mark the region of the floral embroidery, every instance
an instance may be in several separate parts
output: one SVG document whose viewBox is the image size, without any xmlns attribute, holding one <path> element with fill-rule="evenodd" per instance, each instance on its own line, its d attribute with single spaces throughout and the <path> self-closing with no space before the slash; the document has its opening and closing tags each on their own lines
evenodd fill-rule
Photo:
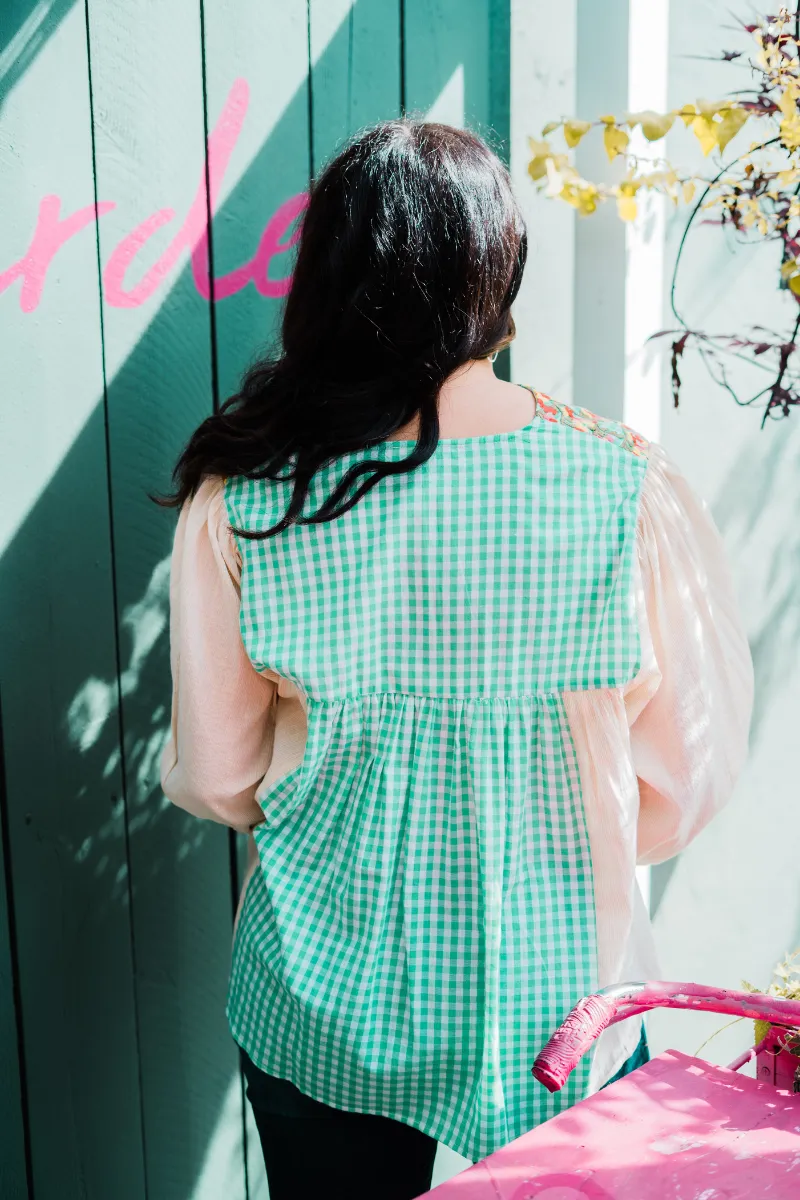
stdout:
<svg viewBox="0 0 800 1200">
<path fill-rule="evenodd" d="M 537 415 L 552 423 L 566 425 L 617 445 L 638 457 L 648 457 L 651 442 L 621 422 L 600 417 L 585 408 L 572 408 L 565 404 L 555 401 L 544 393 L 533 391 L 537 406 Z"/>
</svg>

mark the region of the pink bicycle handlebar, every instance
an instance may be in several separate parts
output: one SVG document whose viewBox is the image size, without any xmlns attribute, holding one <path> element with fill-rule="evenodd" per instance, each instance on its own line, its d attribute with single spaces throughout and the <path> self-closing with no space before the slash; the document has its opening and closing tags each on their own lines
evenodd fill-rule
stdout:
<svg viewBox="0 0 800 1200">
<path fill-rule="evenodd" d="M 551 1093 L 559 1090 L 586 1051 L 606 1028 L 628 1018 L 658 1007 L 698 1010 L 768 1021 L 772 1024 L 787 1028 L 800 1028 L 800 1001 L 763 994 L 716 988 L 686 983 L 653 982 L 621 984 L 592 994 L 579 1001 L 536 1058 L 532 1073 Z"/>
</svg>

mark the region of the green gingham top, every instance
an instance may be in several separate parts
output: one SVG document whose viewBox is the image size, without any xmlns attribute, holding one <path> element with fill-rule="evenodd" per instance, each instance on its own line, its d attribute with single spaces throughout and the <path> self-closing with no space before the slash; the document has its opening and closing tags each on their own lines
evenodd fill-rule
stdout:
<svg viewBox="0 0 800 1200">
<path fill-rule="evenodd" d="M 633 580 L 637 515 L 648 445 L 625 428 L 537 396 L 537 418 L 514 433 L 443 440 L 424 467 L 383 481 L 334 522 L 297 527 L 262 542 L 237 538 L 242 561 L 240 629 L 251 664 L 294 682 L 306 700 L 309 738 L 302 762 L 259 797 L 265 821 L 254 829 L 260 864 L 247 885 L 235 938 L 228 1015 L 233 1035 L 257 1065 L 334 1108 L 388 1115 L 422 1130 L 472 1160 L 480 1159 L 580 1098 L 587 1091 L 588 1054 L 560 1093 L 549 1095 L 530 1075 L 535 1055 L 575 1002 L 597 985 L 595 918 L 591 861 L 577 763 L 562 696 L 566 690 L 617 688 L 634 678 L 640 661 Z M 242 529 L 265 529 L 285 511 L 288 485 L 232 478 L 223 489 L 229 522 Z M 307 511 L 317 508 L 351 464 L 367 458 L 396 461 L 408 454 L 410 443 L 395 441 L 344 456 L 314 477 Z"/>
</svg>

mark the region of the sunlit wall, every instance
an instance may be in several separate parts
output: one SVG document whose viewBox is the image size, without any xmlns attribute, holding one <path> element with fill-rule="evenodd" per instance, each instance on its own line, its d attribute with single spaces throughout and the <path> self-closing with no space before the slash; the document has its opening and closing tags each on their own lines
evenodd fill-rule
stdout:
<svg viewBox="0 0 800 1200">
<path fill-rule="evenodd" d="M 537 197 L 526 174 L 528 138 L 552 118 L 672 105 L 731 87 L 729 70 L 706 60 L 725 43 L 720 9 L 708 0 L 570 0 L 557 6 L 531 0 L 5 0 L 0 15 L 0 355 L 5 371 L 0 462 L 4 487 L 0 518 L 0 681 L 5 789 L 0 806 L 0 1195 L 62 1200 L 204 1200 L 267 1196 L 262 1165 L 224 1018 L 231 925 L 242 856 L 237 839 L 170 808 L 158 792 L 157 764 L 169 717 L 167 563 L 175 517 L 153 506 L 146 492 L 168 487 L 171 465 L 190 430 L 234 389 L 241 370 L 271 339 L 290 267 L 292 235 L 309 178 L 353 129 L 406 110 L 484 130 L 509 159 L 529 221 L 531 251 L 511 360 L 512 378 L 632 423 L 663 442 L 713 509 L 730 549 L 756 658 L 758 699 L 750 762 L 730 809 L 677 861 L 646 876 L 666 976 L 735 985 L 742 976 L 766 983 L 771 963 L 800 936 L 791 838 L 774 836 L 790 818 L 800 763 L 790 724 L 798 706 L 798 536 L 791 522 L 799 488 L 797 419 L 759 432 L 757 414 L 737 410 L 694 360 L 686 360 L 682 409 L 670 408 L 663 361 L 643 340 L 669 320 L 664 299 L 682 218 L 654 204 L 627 230 L 610 211 L 579 222 L 565 206 Z M 697 319 L 715 324 L 786 321 L 770 256 L 735 251 L 716 229 L 696 232 L 680 287 Z M 715 1022 L 673 1015 L 651 1021 L 652 1042 L 693 1050 Z M 586 174 L 608 171 L 601 149 L 588 138 L 579 153 Z M 707 1051 L 725 1060 L 746 1038 L 739 1027 Z M 435 1183 L 466 1165 L 441 1147 Z M 667 140 L 673 158 L 696 154 L 680 129 Z"/>
<path fill-rule="evenodd" d="M 681 363 L 683 390 L 679 409 L 673 409 L 665 351 L 643 345 L 648 334 L 676 325 L 668 306 L 672 268 L 687 212 L 660 201 L 645 206 L 634 226 L 625 229 L 612 212 L 576 220 L 567 206 L 536 196 L 526 173 L 529 134 L 538 137 L 545 122 L 570 114 L 590 121 L 605 113 L 671 108 L 749 86 L 747 66 L 719 62 L 723 51 L 747 50 L 753 43 L 736 29 L 733 13 L 710 0 L 615 0 L 608 4 L 531 5 L 522 0 L 512 6 L 512 164 L 532 232 L 532 257 L 516 314 L 520 335 L 512 353 L 512 377 L 602 413 L 619 416 L 662 443 L 711 509 L 726 541 L 755 662 L 756 700 L 748 763 L 729 806 L 682 856 L 639 877 L 650 898 L 664 978 L 736 987 L 744 979 L 767 987 L 774 963 L 800 944 L 800 892 L 791 832 L 800 792 L 800 741 L 793 732 L 800 706 L 800 535 L 796 518 L 800 485 L 800 412 L 760 430 L 761 411 L 738 407 L 691 351 Z M 795 302 L 777 287 L 778 249 L 743 247 L 716 226 L 699 224 L 688 237 L 675 300 L 690 323 L 709 332 L 746 333 L 754 324 L 790 333 L 796 314 Z M 726 1018 L 670 1012 L 649 1017 L 650 1039 L 656 1051 L 672 1046 L 693 1054 Z M 714 160 L 704 160 L 693 136 L 678 121 L 665 142 L 647 146 L 648 154 L 666 153 L 675 164 L 715 174 Z M 745 1022 L 730 1027 L 702 1050 L 712 1061 L 729 1062 L 747 1045 L 753 1029 Z M 744 398 L 755 394 L 770 378 L 763 369 L 740 364 L 730 369 L 729 380 Z M 582 169 L 589 178 L 611 177 L 611 168 L 589 134 L 582 145 Z M 731 158 L 746 149 L 752 137 L 747 127 L 725 151 Z"/>
</svg>

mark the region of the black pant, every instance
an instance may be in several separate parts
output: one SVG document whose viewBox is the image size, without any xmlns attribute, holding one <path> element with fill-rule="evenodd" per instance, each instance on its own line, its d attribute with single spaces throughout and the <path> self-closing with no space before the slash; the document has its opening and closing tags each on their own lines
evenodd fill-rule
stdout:
<svg viewBox="0 0 800 1200">
<path fill-rule="evenodd" d="M 398 1200 L 413 1200 L 430 1189 L 437 1147 L 437 1140 L 403 1123 L 384 1116 L 340 1111 L 304 1095 L 289 1081 L 274 1077 L 258 1069 L 244 1052 L 240 1051 L 247 1090 L 261 1141 L 269 1186 L 270 1200 Z M 643 1029 L 638 1049 L 610 1082 L 620 1078 L 648 1060 L 649 1052 Z"/>
<path fill-rule="evenodd" d="M 261 1072 L 242 1051 L 242 1065 L 247 1083 L 247 1096 L 251 1104 L 262 1145 L 271 1200 L 377 1200 L 412 1200 L 430 1189 L 438 1141 L 410 1126 L 384 1116 L 340 1111 L 304 1095 L 292 1083 Z"/>
</svg>

